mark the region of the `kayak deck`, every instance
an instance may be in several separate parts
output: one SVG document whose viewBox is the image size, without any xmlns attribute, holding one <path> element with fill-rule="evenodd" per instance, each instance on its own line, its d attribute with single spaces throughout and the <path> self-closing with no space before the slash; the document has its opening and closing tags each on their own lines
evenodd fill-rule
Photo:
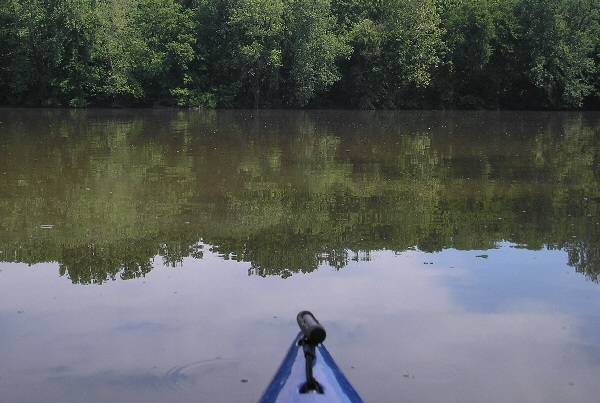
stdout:
<svg viewBox="0 0 600 403">
<path fill-rule="evenodd" d="M 323 389 L 323 393 L 312 392 L 300 393 L 301 388 L 307 383 L 305 353 L 301 343 L 304 338 L 304 333 L 300 332 L 289 349 L 287 354 L 271 382 L 258 403 L 364 403 L 336 364 L 322 342 L 314 347 L 315 357 L 313 362 L 312 371 L 314 378 Z"/>
</svg>

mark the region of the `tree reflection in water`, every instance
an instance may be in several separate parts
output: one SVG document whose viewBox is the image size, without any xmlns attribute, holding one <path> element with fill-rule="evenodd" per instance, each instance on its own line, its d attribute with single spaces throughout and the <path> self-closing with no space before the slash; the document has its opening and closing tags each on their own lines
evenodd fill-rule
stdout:
<svg viewBox="0 0 600 403">
<path fill-rule="evenodd" d="M 101 283 L 113 278 L 129 279 L 147 275 L 157 257 L 174 267 L 188 257 L 202 259 L 205 245 L 225 259 L 251 262 L 250 275 L 287 277 L 294 273 L 315 271 L 323 263 L 339 270 L 358 257 L 368 260 L 371 250 L 403 251 L 416 248 L 423 251 L 490 249 L 505 241 L 530 249 L 561 249 L 567 252 L 570 266 L 597 283 L 600 266 L 600 127 L 597 114 L 458 112 L 145 111 L 74 111 L 1 110 L 0 155 L 4 163 L 0 184 L 0 260 L 10 262 L 60 262 L 60 273 L 75 283 Z"/>
</svg>

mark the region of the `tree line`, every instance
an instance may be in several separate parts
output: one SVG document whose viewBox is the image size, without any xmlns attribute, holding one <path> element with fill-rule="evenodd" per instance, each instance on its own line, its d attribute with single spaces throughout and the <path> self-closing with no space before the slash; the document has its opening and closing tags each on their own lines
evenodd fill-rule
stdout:
<svg viewBox="0 0 600 403">
<path fill-rule="evenodd" d="M 169 106 L 215 108 L 335 108 L 390 109 L 428 108 L 597 109 L 600 105 L 600 0 L 1 0 L 0 15 L 0 105 L 68 107 L 107 106 Z"/>
</svg>

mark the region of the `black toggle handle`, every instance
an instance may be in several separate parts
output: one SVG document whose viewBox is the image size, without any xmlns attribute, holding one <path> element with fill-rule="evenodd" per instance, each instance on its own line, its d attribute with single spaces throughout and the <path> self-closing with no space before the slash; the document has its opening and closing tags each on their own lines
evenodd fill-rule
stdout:
<svg viewBox="0 0 600 403">
<path fill-rule="evenodd" d="M 308 311 L 301 311 L 297 316 L 297 320 L 298 324 L 307 340 L 312 344 L 315 345 L 322 343 L 326 337 L 326 333 L 325 329 L 318 321 L 312 313 Z"/>
</svg>

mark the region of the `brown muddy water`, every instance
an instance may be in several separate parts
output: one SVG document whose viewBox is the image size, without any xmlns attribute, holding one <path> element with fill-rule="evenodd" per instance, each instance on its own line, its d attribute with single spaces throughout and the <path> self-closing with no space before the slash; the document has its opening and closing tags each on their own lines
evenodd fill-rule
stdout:
<svg viewBox="0 0 600 403">
<path fill-rule="evenodd" d="M 295 317 L 300 310 L 312 310 L 328 330 L 327 348 L 366 402 L 499 402 L 593 402 L 600 396 L 600 113 L 280 111 L 50 110 L 0 109 L 0 403 L 255 402 L 270 380 L 297 332 Z"/>
</svg>

